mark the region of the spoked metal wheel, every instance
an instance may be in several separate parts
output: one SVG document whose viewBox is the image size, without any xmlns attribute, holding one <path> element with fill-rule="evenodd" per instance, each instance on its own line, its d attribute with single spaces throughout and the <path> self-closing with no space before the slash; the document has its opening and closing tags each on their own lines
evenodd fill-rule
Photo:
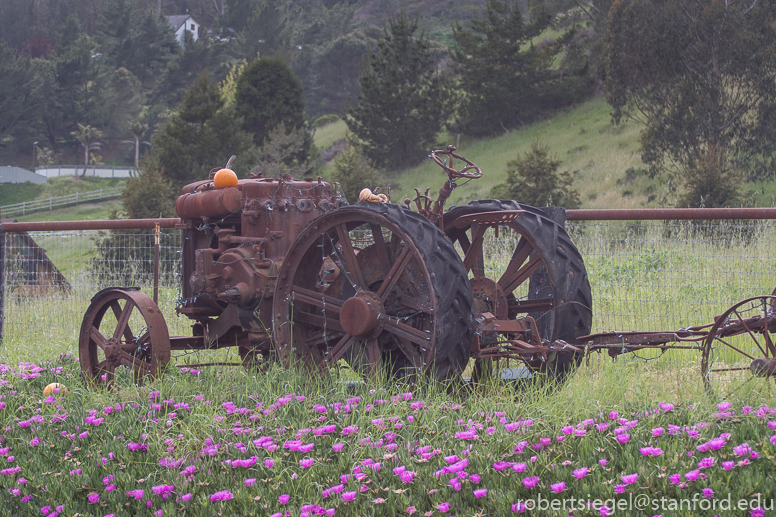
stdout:
<svg viewBox="0 0 776 517">
<path fill-rule="evenodd" d="M 582 257 L 563 228 L 538 209 L 513 201 L 473 201 L 467 206 L 455 207 L 444 215 L 444 228 L 450 239 L 460 247 L 471 283 L 474 296 L 476 315 L 490 311 L 497 319 L 515 319 L 530 316 L 536 320 L 542 339 L 552 342 L 562 340 L 572 345 L 576 343 L 576 337 L 590 333 L 592 318 L 592 299 L 590 286 Z M 582 358 L 580 353 L 552 351 L 544 357 L 523 357 L 524 362 L 532 369 L 561 377 L 573 370 Z M 524 210 L 519 216 L 497 224 L 512 231 L 497 237 L 495 228 L 467 222 L 473 215 L 490 213 L 495 217 L 499 211 L 510 211 Z M 475 364 L 473 379 L 484 373 L 490 374 L 491 364 Z M 529 291 L 531 275 L 543 275 L 544 284 Z M 507 261 L 499 261 L 500 251 L 493 246 L 504 246 L 503 255 L 510 257 Z"/>
<path fill-rule="evenodd" d="M 726 395 L 745 382 L 755 382 L 759 379 L 772 382 L 776 375 L 776 295 L 749 298 L 734 305 L 716 319 L 704 342 L 702 356 L 701 369 L 705 386 L 708 392 Z"/>
<path fill-rule="evenodd" d="M 112 288 L 100 292 L 93 297 L 91 304 L 84 317 L 79 338 L 79 351 L 81 368 L 86 383 L 111 385 L 116 375 L 122 372 L 122 367 L 127 369 L 137 384 L 141 384 L 147 379 L 155 377 L 170 360 L 170 340 L 167 326 L 163 316 L 153 299 L 138 290 L 116 289 Z"/>
<path fill-rule="evenodd" d="M 273 306 L 275 343 L 280 357 L 286 367 L 299 364 L 312 371 L 326 370 L 344 359 L 357 372 L 374 378 L 383 370 L 392 376 L 430 372 L 439 379 L 448 379 L 460 373 L 467 363 L 473 334 L 472 298 L 468 280 L 460 259 L 442 232 L 420 215 L 395 205 L 364 202 L 323 215 L 309 224 L 293 244 L 279 273 Z"/>
</svg>

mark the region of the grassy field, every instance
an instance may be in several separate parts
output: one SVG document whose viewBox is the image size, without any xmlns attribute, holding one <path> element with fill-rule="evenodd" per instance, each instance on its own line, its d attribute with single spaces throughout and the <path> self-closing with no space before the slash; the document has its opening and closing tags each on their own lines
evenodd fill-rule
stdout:
<svg viewBox="0 0 776 517">
<path fill-rule="evenodd" d="M 27 183 L 17 184 L 0 184 L 0 205 L 7 205 L 29 201 L 73 194 L 77 192 L 89 192 L 106 188 L 113 188 L 123 186 L 126 182 L 126 178 L 108 178 L 86 177 L 82 179 L 71 176 L 49 178 L 46 183 L 38 184 Z"/>
<path fill-rule="evenodd" d="M 464 515 L 497 516 L 518 513 L 566 517 L 572 503 L 575 515 L 644 515 L 634 501 L 650 502 L 649 515 L 746 515 L 753 508 L 773 509 L 771 484 L 776 452 L 776 388 L 772 379 L 750 378 L 743 382 L 716 384 L 713 395 L 703 390 L 698 352 L 672 352 L 657 362 L 649 354 L 625 355 L 615 362 L 597 355 L 562 384 L 538 377 L 520 383 L 441 386 L 427 381 L 415 386 L 385 379 L 354 384 L 351 369 L 334 369 L 317 378 L 273 364 L 263 374 L 236 367 L 188 367 L 199 362 L 239 360 L 234 349 L 178 354 L 162 377 L 141 387 L 134 386 L 127 371 L 121 369 L 113 390 L 87 388 L 80 379 L 76 344 L 83 314 L 96 289 L 91 263 L 65 254 L 89 247 L 89 235 L 74 238 L 51 235 L 40 240 L 59 265 L 69 262 L 72 291 L 21 297 L 11 288 L 6 299 L 6 338 L 0 351 L 0 424 L 5 430 L 0 441 L 0 486 L 11 515 L 115 515 L 308 515 Z M 579 224 L 569 228 L 589 265 L 594 301 L 595 329 L 671 328 L 708 321 L 739 297 L 770 293 L 776 269 L 772 251 L 775 240 L 772 225 L 713 227 L 655 224 L 632 225 Z M 515 240 L 504 230 L 487 244 L 486 269 L 491 278 L 503 273 Z M 173 316 L 179 290 L 169 278 L 159 296 L 172 335 L 189 335 L 189 320 Z M 65 385 L 70 393 L 45 397 L 42 388 L 52 381 Z M 543 509 L 541 504 L 563 504 L 567 511 Z M 729 341 L 739 348 L 745 337 Z"/>
</svg>

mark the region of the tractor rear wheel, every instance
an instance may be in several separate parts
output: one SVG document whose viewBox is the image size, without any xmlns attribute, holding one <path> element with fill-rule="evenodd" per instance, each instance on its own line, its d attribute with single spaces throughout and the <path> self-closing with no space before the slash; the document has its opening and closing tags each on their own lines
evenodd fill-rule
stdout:
<svg viewBox="0 0 776 517">
<path fill-rule="evenodd" d="M 592 320 L 592 299 L 590 286 L 582 257 L 563 227 L 545 215 L 540 209 L 509 200 L 472 201 L 468 206 L 456 207 L 444 214 L 444 227 L 451 240 L 472 256 L 467 262 L 472 266 L 468 269 L 475 299 L 475 313 L 491 312 L 498 318 L 515 319 L 529 314 L 537 321 L 542 339 L 548 341 L 563 340 L 572 345 L 576 343 L 576 337 L 590 333 Z M 503 243 L 505 238 L 496 239 L 493 228 L 488 229 L 483 239 L 474 240 L 471 226 L 455 227 L 455 220 L 461 216 L 504 210 L 524 210 L 517 218 L 505 225 L 515 232 L 514 247 L 507 242 L 511 256 L 508 263 L 499 265 L 496 260 L 486 259 L 486 252 L 495 255 L 492 250 L 484 249 L 483 242 Z M 534 370 L 562 378 L 580 363 L 582 354 L 555 351 L 549 353 L 546 358 L 524 358 L 525 363 Z M 549 285 L 529 293 L 529 277 L 545 273 Z"/>
<path fill-rule="evenodd" d="M 471 290 L 465 269 L 452 244 L 439 229 L 422 216 L 397 205 L 363 202 L 325 214 L 308 224 L 290 248 L 278 276 L 273 305 L 273 335 L 280 358 L 286 368 L 298 363 L 310 371 L 326 370 L 344 359 L 354 370 L 374 378 L 383 370 L 390 375 L 428 373 L 440 380 L 450 379 L 460 374 L 468 362 L 474 331 Z"/>
</svg>

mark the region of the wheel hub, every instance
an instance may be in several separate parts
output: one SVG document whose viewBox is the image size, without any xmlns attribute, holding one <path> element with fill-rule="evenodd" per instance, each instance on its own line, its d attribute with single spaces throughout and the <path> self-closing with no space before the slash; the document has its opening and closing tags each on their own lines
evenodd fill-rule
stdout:
<svg viewBox="0 0 776 517">
<path fill-rule="evenodd" d="M 384 312 L 383 305 L 373 292 L 363 291 L 358 294 L 346 300 L 342 306 L 339 317 L 340 323 L 345 331 L 350 335 L 360 337 L 368 335 L 378 328 L 380 322 L 379 315 Z"/>
<path fill-rule="evenodd" d="M 478 276 L 469 280 L 474 298 L 475 310 L 479 315 L 485 312 L 492 312 L 497 319 L 507 319 L 508 315 L 508 306 L 506 297 L 503 291 L 497 283 L 490 278 Z"/>
<path fill-rule="evenodd" d="M 768 377 L 773 376 L 776 372 L 776 358 L 757 358 L 751 362 L 750 369 L 754 375 L 761 377 Z"/>
<path fill-rule="evenodd" d="M 104 353 L 107 359 L 111 359 L 115 360 L 120 355 L 121 349 L 120 345 L 116 343 L 113 339 L 110 339 L 104 348 Z"/>
</svg>

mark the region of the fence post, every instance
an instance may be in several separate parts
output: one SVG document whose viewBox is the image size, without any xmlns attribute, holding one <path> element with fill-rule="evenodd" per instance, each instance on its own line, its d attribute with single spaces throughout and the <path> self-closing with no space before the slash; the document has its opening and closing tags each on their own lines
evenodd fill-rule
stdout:
<svg viewBox="0 0 776 517">
<path fill-rule="evenodd" d="M 552 296 L 551 284 L 546 270 L 544 268 L 531 276 L 529 280 L 529 288 L 528 299 L 548 298 Z M 533 317 L 536 321 L 539 332 L 541 336 L 552 337 L 552 327 L 554 322 L 552 318 L 541 318 L 542 313 L 530 313 L 527 315 Z M 547 217 L 555 222 L 565 229 L 566 213 L 565 208 L 559 207 L 546 207 L 541 209 Z"/>
<path fill-rule="evenodd" d="M 4 341 L 4 336 L 5 310 L 4 304 L 5 300 L 6 266 L 6 246 L 5 233 L 2 229 L 2 223 L 0 223 L 0 345 L 2 345 Z"/>
<path fill-rule="evenodd" d="M 153 299 L 155 303 L 158 303 L 159 272 L 160 248 L 160 224 L 156 222 L 154 230 L 154 270 L 153 272 L 154 276 Z"/>
</svg>

